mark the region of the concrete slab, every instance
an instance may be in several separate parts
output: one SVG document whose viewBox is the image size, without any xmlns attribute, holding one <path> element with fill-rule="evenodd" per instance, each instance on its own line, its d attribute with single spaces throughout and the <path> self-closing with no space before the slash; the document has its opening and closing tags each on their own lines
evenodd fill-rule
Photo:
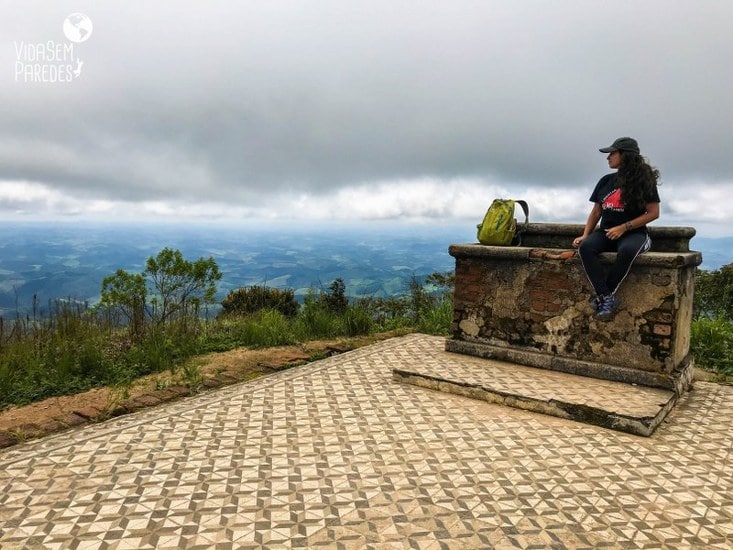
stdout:
<svg viewBox="0 0 733 550">
<path fill-rule="evenodd" d="M 392 370 L 394 380 L 446 392 L 573 420 L 644 436 L 650 436 L 671 409 L 678 398 L 673 391 L 587 377 L 500 361 L 447 352 L 434 354 L 430 361 L 416 361 L 412 364 L 405 364 Z"/>
</svg>

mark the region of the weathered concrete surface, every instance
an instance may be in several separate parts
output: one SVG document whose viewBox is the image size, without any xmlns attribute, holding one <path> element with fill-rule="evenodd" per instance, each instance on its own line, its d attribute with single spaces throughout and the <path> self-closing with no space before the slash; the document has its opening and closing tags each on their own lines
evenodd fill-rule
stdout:
<svg viewBox="0 0 733 550">
<path fill-rule="evenodd" d="M 448 251 L 456 258 L 453 337 L 446 342 L 446 350 L 584 375 L 665 388 L 681 393 L 690 384 L 692 367 L 689 350 L 695 268 L 701 261 L 701 253 L 688 251 L 687 241 L 694 231 L 689 228 L 657 228 L 659 239 L 668 251 L 646 253 L 638 258 L 619 292 L 622 307 L 611 322 L 595 321 L 589 301 L 590 287 L 579 260 L 572 250 L 526 246 L 527 243 L 561 244 L 583 231 L 581 226 L 557 226 L 550 224 L 531 224 L 521 247 L 496 247 L 474 244 L 452 245 Z M 614 255 L 606 254 L 604 259 L 610 263 Z"/>
<path fill-rule="evenodd" d="M 393 380 L 427 388 L 559 417 L 643 436 L 650 436 L 676 403 L 678 396 L 674 391 L 630 384 L 545 370 L 503 361 L 462 356 L 444 351 L 432 363 L 407 365 L 393 369 Z"/>
</svg>

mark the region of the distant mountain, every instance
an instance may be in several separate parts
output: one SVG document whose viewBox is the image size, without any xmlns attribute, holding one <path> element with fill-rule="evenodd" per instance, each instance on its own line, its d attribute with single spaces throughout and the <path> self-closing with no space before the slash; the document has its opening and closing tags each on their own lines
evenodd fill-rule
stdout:
<svg viewBox="0 0 733 550">
<path fill-rule="evenodd" d="M 218 286 L 220 300 L 231 290 L 244 286 L 263 285 L 279 288 L 293 288 L 301 298 L 312 289 L 327 288 L 335 278 L 344 279 L 348 296 L 369 296 L 384 297 L 406 293 L 411 278 L 452 270 L 455 260 L 448 255 L 448 246 L 453 242 L 473 242 L 475 229 L 469 228 L 376 224 L 355 229 L 321 224 L 304 230 L 286 225 L 275 227 L 222 227 L 214 225 L 174 225 L 12 224 L 4 223 L 0 225 L 0 314 L 6 318 L 30 312 L 34 301 L 45 312 L 52 301 L 66 298 L 93 303 L 98 302 L 102 279 L 120 269 L 137 273 L 142 271 L 146 260 L 165 247 L 179 249 L 187 259 L 214 257 L 224 277 Z"/>
<path fill-rule="evenodd" d="M 690 241 L 690 249 L 701 251 L 703 255 L 703 262 L 701 268 L 709 270 L 715 270 L 725 265 L 733 264 L 733 237 L 712 238 L 700 237 L 696 236 Z"/>
<path fill-rule="evenodd" d="M 279 288 L 292 288 L 300 298 L 313 289 L 325 289 L 336 278 L 344 279 L 348 296 L 391 296 L 407 293 L 410 278 L 454 270 L 454 260 L 448 253 L 449 244 L 475 242 L 475 225 L 468 223 L 464 226 L 389 224 L 362 224 L 356 228 L 324 224 L 302 228 L 286 224 L 263 227 L 244 224 L 240 227 L 201 225 L 47 224 L 6 223 L 0 223 L 0 316 L 14 319 L 16 312 L 24 315 L 32 311 L 34 296 L 39 310 L 45 313 L 52 301 L 66 298 L 93 303 L 98 302 L 102 279 L 120 269 L 137 273 L 142 271 L 146 260 L 165 247 L 179 249 L 188 260 L 212 256 L 224 274 L 219 286 L 219 301 L 231 290 L 244 286 L 263 285 Z M 733 236 L 719 239 L 695 237 L 690 247 L 703 253 L 703 269 L 716 269 L 733 261 Z"/>
</svg>

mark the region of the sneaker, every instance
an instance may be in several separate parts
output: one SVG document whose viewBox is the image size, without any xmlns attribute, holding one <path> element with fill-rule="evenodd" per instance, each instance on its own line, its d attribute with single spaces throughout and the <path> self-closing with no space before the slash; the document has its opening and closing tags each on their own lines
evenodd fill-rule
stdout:
<svg viewBox="0 0 733 550">
<path fill-rule="evenodd" d="M 592 297 L 589 301 L 595 313 L 598 313 L 600 307 L 603 301 L 603 297 L 601 296 L 594 296 L 596 297 Z"/>
<path fill-rule="evenodd" d="M 599 305 L 595 316 L 597 320 L 606 321 L 611 319 L 620 305 L 619 299 L 614 295 L 608 295 L 599 297 Z"/>
</svg>

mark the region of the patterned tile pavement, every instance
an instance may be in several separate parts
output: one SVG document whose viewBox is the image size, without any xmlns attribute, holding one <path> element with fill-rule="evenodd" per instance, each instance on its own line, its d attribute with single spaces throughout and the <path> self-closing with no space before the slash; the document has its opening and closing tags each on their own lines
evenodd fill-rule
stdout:
<svg viewBox="0 0 733 550">
<path fill-rule="evenodd" d="M 652 437 L 641 437 L 393 382 L 392 368 L 431 360 L 443 351 L 443 339 L 412 334 L 261 379 L 0 452 L 0 548 L 142 549 L 319 548 L 733 548 L 733 388 L 702 383 L 684 397 Z"/>
<path fill-rule="evenodd" d="M 678 399 L 673 391 L 593 378 L 494 360 L 470 357 L 444 352 L 425 357 L 421 361 L 402 365 L 393 370 L 395 380 L 485 400 L 494 403 L 508 404 L 515 407 L 578 420 L 641 435 L 650 435 Z"/>
</svg>

